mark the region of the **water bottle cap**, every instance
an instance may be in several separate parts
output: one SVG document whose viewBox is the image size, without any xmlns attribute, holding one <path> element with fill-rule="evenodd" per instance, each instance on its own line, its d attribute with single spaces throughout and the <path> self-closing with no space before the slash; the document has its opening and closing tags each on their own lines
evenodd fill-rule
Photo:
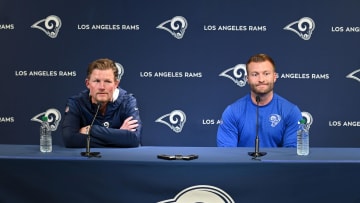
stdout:
<svg viewBox="0 0 360 203">
<path fill-rule="evenodd" d="M 48 117 L 47 116 L 43 116 L 42 118 L 42 122 L 43 121 L 47 122 L 48 121 Z"/>
</svg>

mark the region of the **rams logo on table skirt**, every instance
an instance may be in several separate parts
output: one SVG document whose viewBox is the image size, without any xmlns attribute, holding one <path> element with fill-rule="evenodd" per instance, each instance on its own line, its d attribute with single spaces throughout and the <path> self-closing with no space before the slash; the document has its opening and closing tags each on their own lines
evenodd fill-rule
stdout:
<svg viewBox="0 0 360 203">
<path fill-rule="evenodd" d="M 157 203 L 188 203 L 192 202 L 221 203 L 233 203 L 235 202 L 227 193 L 220 189 L 216 187 L 208 185 L 197 185 L 185 189 L 180 192 L 172 199 L 166 200 Z"/>
</svg>

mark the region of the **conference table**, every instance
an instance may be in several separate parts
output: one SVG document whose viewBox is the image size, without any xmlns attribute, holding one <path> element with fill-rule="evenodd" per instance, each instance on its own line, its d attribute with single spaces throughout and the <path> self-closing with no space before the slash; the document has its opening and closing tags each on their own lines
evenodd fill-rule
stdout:
<svg viewBox="0 0 360 203">
<path fill-rule="evenodd" d="M 311 148 L 309 156 L 297 156 L 295 148 L 264 148 L 259 150 L 268 153 L 254 160 L 247 152 L 254 152 L 253 148 L 182 147 L 160 146 L 145 146 L 137 148 L 93 148 L 90 152 L 100 152 L 101 157 L 85 157 L 80 155 L 85 149 L 66 148 L 61 146 L 53 146 L 52 153 L 41 153 L 37 145 L 17 145 L 1 144 L 0 149 L 0 202 L 10 203 L 25 202 L 40 202 L 63 203 L 67 202 L 136 203 L 174 202 L 181 203 L 203 203 L 234 202 L 241 203 L 274 202 L 278 203 L 315 202 L 360 202 L 360 149 L 354 148 Z M 161 155 L 177 155 L 175 160 L 166 160 L 157 158 Z M 197 155 L 198 159 L 184 160 L 189 155 Z"/>
</svg>

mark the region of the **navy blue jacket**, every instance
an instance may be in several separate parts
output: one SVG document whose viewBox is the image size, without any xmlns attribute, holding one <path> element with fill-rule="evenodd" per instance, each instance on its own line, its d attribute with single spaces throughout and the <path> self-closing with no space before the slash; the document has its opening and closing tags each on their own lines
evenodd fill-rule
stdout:
<svg viewBox="0 0 360 203">
<path fill-rule="evenodd" d="M 138 147 L 141 143 L 141 137 L 142 124 L 140 118 L 136 99 L 132 94 L 128 94 L 125 90 L 119 89 L 119 95 L 116 100 L 107 104 L 106 112 L 104 115 L 98 114 L 90 131 L 91 139 L 90 147 Z M 62 125 L 62 134 L 65 146 L 68 147 L 86 147 L 86 135 L 79 133 L 80 128 L 91 124 L 97 109 L 97 105 L 92 103 L 89 94 L 89 90 L 84 90 L 79 94 L 68 99 L 65 114 Z M 135 132 L 119 129 L 127 117 L 131 116 L 138 121 L 139 126 Z"/>
</svg>

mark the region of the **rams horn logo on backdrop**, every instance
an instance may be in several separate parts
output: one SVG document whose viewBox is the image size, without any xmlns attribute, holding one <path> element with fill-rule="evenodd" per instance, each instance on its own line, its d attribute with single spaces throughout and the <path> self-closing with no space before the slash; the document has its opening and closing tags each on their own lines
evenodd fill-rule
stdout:
<svg viewBox="0 0 360 203">
<path fill-rule="evenodd" d="M 194 203 L 198 202 L 205 203 L 233 203 L 235 202 L 227 193 L 220 189 L 216 187 L 208 185 L 196 185 L 198 186 L 193 186 L 185 189 L 180 192 L 172 199 L 166 200 L 157 203 Z"/>
<path fill-rule="evenodd" d="M 184 17 L 180 16 L 176 16 L 169 20 L 165 21 L 158 25 L 156 28 L 165 30 L 175 37 L 176 39 L 180 39 L 183 38 L 184 35 L 187 28 L 187 21 Z"/>
<path fill-rule="evenodd" d="M 245 64 L 239 64 L 235 66 L 226 70 L 219 74 L 219 76 L 221 76 L 226 77 L 230 79 L 236 84 L 241 87 L 244 87 L 246 84 L 247 80 L 246 75 L 247 77 L 246 66 Z"/>
<path fill-rule="evenodd" d="M 304 17 L 300 19 L 300 20 L 292 22 L 284 27 L 284 30 L 288 30 L 293 32 L 295 33 L 304 40 L 309 40 L 311 37 L 313 30 L 314 32 L 315 27 L 315 23 L 311 18 L 307 17 Z"/>
<path fill-rule="evenodd" d="M 117 80 L 119 80 L 120 81 L 124 73 L 124 69 L 122 65 L 119 63 L 115 62 L 115 65 L 118 70 Z M 118 97 L 120 92 L 119 88 L 116 88 L 113 93 L 113 100 L 111 101 L 115 101 Z M 104 126 L 108 128 L 109 127 L 109 123 L 105 124 L 107 123 L 104 123 Z"/>
<path fill-rule="evenodd" d="M 184 112 L 180 110 L 175 110 L 170 113 L 162 116 L 157 119 L 156 119 L 155 123 L 156 122 L 162 123 L 166 125 L 175 132 L 178 133 L 180 133 L 181 132 L 186 121 L 186 116 Z"/>
<path fill-rule="evenodd" d="M 34 23 L 31 27 L 32 28 L 40 29 L 41 30 L 47 35 L 51 38 L 56 38 L 58 34 L 62 24 L 61 20 L 58 16 L 52 15 L 51 15 L 46 18 L 38 21 Z"/>
<path fill-rule="evenodd" d="M 119 63 L 115 62 L 115 66 L 116 66 L 118 70 L 118 74 L 117 79 L 120 80 L 121 80 L 122 77 L 124 73 L 124 69 L 122 65 Z"/>
<path fill-rule="evenodd" d="M 355 80 L 359 82 L 360 82 L 360 77 L 359 79 L 360 75 L 360 69 L 356 70 L 347 75 L 346 78 L 354 79 Z M 359 73 L 359 77 L 355 75 L 358 73 Z"/>
<path fill-rule="evenodd" d="M 53 108 L 49 109 L 45 112 L 40 113 L 35 116 L 32 119 L 31 117 L 31 121 L 35 121 L 40 123 L 42 122 L 42 118 L 43 116 L 47 116 L 48 117 L 48 121 L 50 128 L 51 131 L 53 131 L 57 130 L 57 128 L 61 120 L 61 112 L 56 109 Z"/>
<path fill-rule="evenodd" d="M 311 114 L 308 112 L 301 112 L 302 116 L 302 118 L 304 118 L 306 122 L 306 124 L 308 127 L 309 129 L 310 127 L 311 126 L 313 122 L 313 118 Z"/>
</svg>

